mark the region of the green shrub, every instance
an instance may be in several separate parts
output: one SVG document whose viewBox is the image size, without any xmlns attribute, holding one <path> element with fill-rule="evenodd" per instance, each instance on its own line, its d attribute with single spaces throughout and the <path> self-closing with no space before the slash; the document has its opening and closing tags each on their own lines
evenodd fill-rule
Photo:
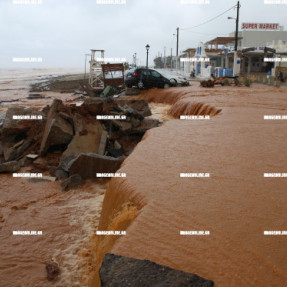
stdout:
<svg viewBox="0 0 287 287">
<path fill-rule="evenodd" d="M 246 78 L 244 84 L 246 87 L 250 87 L 252 83 L 252 81 L 250 79 Z"/>
</svg>

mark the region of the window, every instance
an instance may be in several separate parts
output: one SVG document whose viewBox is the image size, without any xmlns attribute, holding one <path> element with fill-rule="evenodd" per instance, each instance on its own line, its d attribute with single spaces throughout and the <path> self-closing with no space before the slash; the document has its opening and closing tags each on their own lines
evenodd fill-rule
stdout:
<svg viewBox="0 0 287 287">
<path fill-rule="evenodd" d="M 150 71 L 148 70 L 142 70 L 142 75 L 146 76 L 150 75 Z"/>
<path fill-rule="evenodd" d="M 155 77 L 160 78 L 161 76 L 158 72 L 154 71 L 151 71 L 151 75 Z"/>
</svg>

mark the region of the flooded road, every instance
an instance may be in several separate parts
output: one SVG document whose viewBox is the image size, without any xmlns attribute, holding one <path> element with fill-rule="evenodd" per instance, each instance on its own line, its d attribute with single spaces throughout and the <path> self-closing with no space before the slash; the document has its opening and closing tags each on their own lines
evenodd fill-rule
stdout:
<svg viewBox="0 0 287 287">
<path fill-rule="evenodd" d="M 182 89 L 182 93 L 177 89 L 148 91 L 141 96 L 150 100 L 172 104 L 182 99 L 195 103 L 202 102 L 221 110 L 219 114 L 208 120 L 171 120 L 161 127 L 149 130 L 119 171 L 127 174 L 127 179 L 112 179 L 105 197 L 99 228 L 103 231 L 107 229 L 113 213 L 120 210 L 124 202 L 133 202 L 139 210 L 138 215 L 127 229 L 127 235 L 119 238 L 108 252 L 124 256 L 148 260 L 187 272 L 193 273 L 214 281 L 216 286 L 285 286 L 287 279 L 286 273 L 287 265 L 285 252 L 287 245 L 287 236 L 266 236 L 263 231 L 286 230 L 287 214 L 286 207 L 287 178 L 265 178 L 263 173 L 287 173 L 287 120 L 264 120 L 264 115 L 287 115 L 286 90 L 254 85 L 250 88 L 220 87 L 211 90 L 190 87 Z M 210 231 L 210 236 L 182 236 L 179 231 L 203 231 Z M 210 177 L 202 178 L 180 177 L 180 173 L 209 173 Z M 95 273 L 91 286 L 97 281 Z"/>
</svg>

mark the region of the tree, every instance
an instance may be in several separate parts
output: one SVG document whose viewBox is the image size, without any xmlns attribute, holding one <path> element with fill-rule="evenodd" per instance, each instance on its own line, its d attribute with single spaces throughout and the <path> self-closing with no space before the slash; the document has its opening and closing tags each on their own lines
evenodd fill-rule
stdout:
<svg viewBox="0 0 287 287">
<path fill-rule="evenodd" d="M 163 68 L 164 67 L 164 63 L 162 62 L 162 58 L 160 57 L 158 57 L 154 59 L 155 68 Z"/>
</svg>

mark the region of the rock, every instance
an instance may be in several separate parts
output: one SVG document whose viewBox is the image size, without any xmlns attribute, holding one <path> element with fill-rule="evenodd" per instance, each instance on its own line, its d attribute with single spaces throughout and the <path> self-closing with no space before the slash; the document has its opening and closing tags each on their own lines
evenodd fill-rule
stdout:
<svg viewBox="0 0 287 287">
<path fill-rule="evenodd" d="M 4 145 L 2 141 L 0 139 L 0 156 L 2 156 L 4 152 Z"/>
<path fill-rule="evenodd" d="M 4 151 L 4 157 L 5 161 L 11 161 L 16 159 L 22 155 L 25 151 L 27 148 L 31 146 L 32 142 L 30 141 L 29 141 L 22 140 L 20 141 L 11 147 L 9 147 L 6 145 L 5 144 Z"/>
<path fill-rule="evenodd" d="M 56 280 L 60 273 L 60 270 L 58 264 L 54 262 L 51 259 L 51 261 L 46 263 L 47 280 L 49 281 L 53 281 Z"/>
<path fill-rule="evenodd" d="M 128 114 L 129 115 L 136 119 L 140 120 L 140 121 L 144 119 L 144 117 L 141 113 L 129 106 L 125 104 L 124 107 L 125 111 L 126 110 Z"/>
<path fill-rule="evenodd" d="M 60 159 L 60 166 L 65 169 L 67 164 L 73 159 L 75 159 L 79 154 L 84 153 L 100 153 L 104 154 L 105 145 L 104 142 L 108 134 L 104 130 L 103 125 L 98 121 L 94 121 L 96 122 L 86 125 L 84 130 L 80 133 L 75 135 Z"/>
<path fill-rule="evenodd" d="M 210 287 L 214 286 L 213 281 L 205 279 L 194 274 L 188 273 L 170 268 L 165 266 L 159 265 L 148 260 L 142 260 L 125 257 L 112 254 L 106 254 L 103 260 L 100 270 L 101 287 L 133 286 L 142 287 L 149 287 L 153 286 L 160 287 L 165 287 L 169 286 L 174 287 Z"/>
<path fill-rule="evenodd" d="M 87 154 L 82 153 L 73 160 L 70 161 L 67 166 L 69 174 L 71 175 L 75 174 L 79 174 L 83 179 L 97 179 L 96 173 L 113 173 L 117 171 L 120 167 L 124 159 L 122 158 L 115 158 L 107 156 L 102 156 L 97 154 L 91 153 L 85 153 Z"/>
<path fill-rule="evenodd" d="M 79 114 L 77 113 L 73 115 L 73 122 L 74 130 L 75 134 L 80 133 L 83 129 L 84 131 L 84 127 L 85 125 L 84 120 L 82 116 Z"/>
<path fill-rule="evenodd" d="M 13 119 L 13 116 L 42 116 L 43 118 L 44 114 L 40 111 L 36 111 L 31 109 L 17 108 L 9 108 L 6 114 L 6 115 L 3 126 L 2 133 L 3 138 L 10 136 L 16 137 L 22 137 L 21 139 L 25 138 L 27 136 L 27 132 L 32 128 L 35 128 L 35 125 L 43 125 L 43 121 L 39 120 L 16 119 Z"/>
<path fill-rule="evenodd" d="M 120 143 L 116 140 L 115 140 L 114 144 L 114 148 L 117 149 L 121 149 L 122 148 L 122 144 Z"/>
<path fill-rule="evenodd" d="M 108 155 L 113 157 L 117 158 L 123 155 L 124 154 L 123 149 L 119 149 L 109 148 L 106 150 L 108 151 Z"/>
<path fill-rule="evenodd" d="M 41 112 L 46 116 L 48 115 L 50 108 L 49 104 L 48 106 L 47 104 L 46 106 L 42 108 Z"/>
<path fill-rule="evenodd" d="M 48 168 L 48 164 L 46 160 L 44 158 L 41 157 L 37 158 L 37 159 L 33 161 L 33 166 L 39 171 L 46 171 Z"/>
<path fill-rule="evenodd" d="M 61 169 L 57 169 L 54 173 L 54 175 L 58 180 L 61 179 L 65 179 L 69 177 L 69 174 L 65 171 Z"/>
<path fill-rule="evenodd" d="M 122 132 L 129 132 L 127 131 L 131 130 L 132 126 L 133 125 L 129 122 L 125 120 L 111 120 L 112 124 L 119 128 Z"/>
<path fill-rule="evenodd" d="M 60 184 L 62 188 L 62 191 L 67 191 L 71 189 L 75 188 L 79 186 L 84 182 L 79 174 L 75 174 L 66 179 Z"/>
<path fill-rule="evenodd" d="M 86 111 L 91 114 L 96 116 L 97 115 L 107 115 L 111 114 L 111 111 L 116 110 L 117 110 L 117 106 L 122 106 L 122 107 L 126 105 L 128 106 L 137 112 L 144 117 L 150 116 L 152 114 L 149 108 L 148 103 L 145 99 L 135 99 L 117 98 L 113 99 L 93 98 L 86 98 L 81 108 L 82 113 Z"/>
<path fill-rule="evenodd" d="M 117 104 L 121 106 L 125 106 L 126 105 L 136 111 L 144 117 L 146 117 L 152 115 L 151 111 L 148 104 L 147 100 L 143 99 L 131 99 L 121 98 L 117 98 L 116 101 Z"/>
<path fill-rule="evenodd" d="M 139 119 L 133 118 L 130 120 L 130 122 L 133 128 L 138 128 L 136 127 L 140 126 L 141 122 Z"/>
<path fill-rule="evenodd" d="M 145 118 L 145 119 L 141 121 L 139 126 L 135 127 L 133 127 L 130 131 L 129 129 L 129 134 L 142 134 L 146 132 L 148 130 L 152 128 L 154 128 L 160 126 L 161 122 L 159 120 L 150 118 Z"/>
<path fill-rule="evenodd" d="M 59 112 L 66 112 L 67 108 L 63 105 L 62 101 L 55 99 L 52 105 L 48 114 L 44 132 L 40 148 L 40 154 L 45 156 L 50 147 L 57 146 L 67 145 L 72 140 L 73 136 L 73 128 L 71 124 L 66 120 L 59 116 Z"/>
<path fill-rule="evenodd" d="M 103 113 L 103 105 L 105 100 L 101 98 L 89 98 L 85 99 L 83 104 L 81 107 L 81 111 L 83 112 L 87 111 L 89 114 L 94 115 L 102 115 Z"/>
<path fill-rule="evenodd" d="M 11 162 L 7 162 L 0 164 L 0 173 L 12 173 L 18 171 L 20 168 L 20 163 L 16 161 L 9 161 Z"/>
<path fill-rule="evenodd" d="M 100 144 L 99 143 L 98 154 L 100 155 L 104 155 L 105 153 L 106 145 L 107 141 L 107 137 L 108 133 L 105 131 L 103 131 L 101 135 Z"/>
<path fill-rule="evenodd" d="M 28 99 L 40 99 L 45 98 L 43 95 L 39 94 L 29 94 L 27 98 Z"/>
<path fill-rule="evenodd" d="M 72 125 L 73 123 L 73 118 L 68 114 L 64 112 L 59 112 L 58 115 L 59 116 L 64 119 L 71 123 Z"/>
</svg>

